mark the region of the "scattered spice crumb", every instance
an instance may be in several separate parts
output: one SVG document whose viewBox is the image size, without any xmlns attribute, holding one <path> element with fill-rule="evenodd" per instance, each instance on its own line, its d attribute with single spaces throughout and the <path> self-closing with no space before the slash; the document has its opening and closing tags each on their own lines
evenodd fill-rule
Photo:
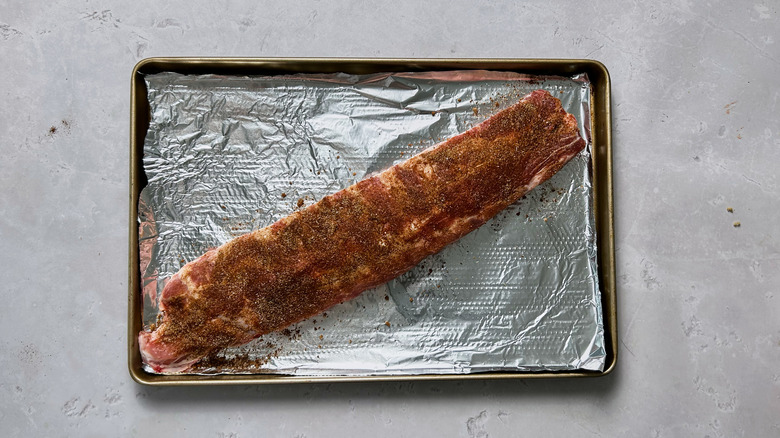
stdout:
<svg viewBox="0 0 780 438">
<path fill-rule="evenodd" d="M 479 112 L 477 107 L 473 107 L 472 110 L 473 113 L 475 117 L 476 116 L 480 113 Z"/>
<path fill-rule="evenodd" d="M 412 301 L 413 303 L 413 299 L 411 296 L 409 299 L 410 304 Z"/>
<path fill-rule="evenodd" d="M 323 334 L 319 335 L 319 339 L 322 340 L 323 339 L 323 335 L 321 335 Z"/>
<path fill-rule="evenodd" d="M 348 342 L 349 342 L 350 345 L 352 342 L 352 341 L 350 338 Z"/>
<path fill-rule="evenodd" d="M 385 301 L 389 301 L 389 296 L 387 295 L 384 296 Z"/>
<path fill-rule="evenodd" d="M 352 175 L 355 176 L 356 176 L 356 172 L 352 172 Z"/>
<path fill-rule="evenodd" d="M 58 129 L 54 126 L 51 126 L 49 129 L 49 134 L 55 134 L 57 130 Z"/>
<path fill-rule="evenodd" d="M 297 206 L 300 207 L 302 207 L 304 203 L 304 202 L 303 198 L 299 198 L 297 202 Z"/>
<path fill-rule="evenodd" d="M 726 208 L 727 212 L 731 213 L 735 212 L 734 211 L 732 207 L 728 207 Z"/>
<path fill-rule="evenodd" d="M 741 227 L 741 223 L 738 221 L 737 221 L 733 223 L 733 225 L 736 229 L 737 228 Z"/>
<path fill-rule="evenodd" d="M 389 321 L 385 321 L 385 325 L 388 327 L 390 327 L 390 325 L 391 325 Z"/>
<path fill-rule="evenodd" d="M 457 100 L 457 102 L 461 102 L 462 101 L 459 97 Z"/>
<path fill-rule="evenodd" d="M 281 193 L 281 197 L 284 198 L 286 198 L 287 194 L 285 193 Z"/>
<path fill-rule="evenodd" d="M 340 159 L 340 155 L 338 155 L 337 154 L 336 159 Z"/>
</svg>

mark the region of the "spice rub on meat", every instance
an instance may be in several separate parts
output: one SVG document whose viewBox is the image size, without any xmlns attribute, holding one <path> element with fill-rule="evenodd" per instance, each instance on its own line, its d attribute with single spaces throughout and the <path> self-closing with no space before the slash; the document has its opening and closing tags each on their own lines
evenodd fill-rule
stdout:
<svg viewBox="0 0 780 438">
<path fill-rule="evenodd" d="M 558 100 L 545 91 L 539 89 L 475 127 L 382 172 L 334 194 L 267 227 L 232 240 L 187 264 L 167 282 L 160 299 L 161 322 L 154 330 L 139 333 L 139 344 L 144 361 L 157 372 L 181 372 L 218 349 L 239 345 L 319 313 L 399 275 L 481 225 L 555 173 L 586 146 L 573 116 L 565 112 Z"/>
</svg>

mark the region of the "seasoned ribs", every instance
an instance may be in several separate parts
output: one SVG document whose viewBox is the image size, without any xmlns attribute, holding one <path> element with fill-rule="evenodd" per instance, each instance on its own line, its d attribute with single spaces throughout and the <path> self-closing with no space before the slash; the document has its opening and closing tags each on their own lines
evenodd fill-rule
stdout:
<svg viewBox="0 0 780 438">
<path fill-rule="evenodd" d="M 232 240 L 182 267 L 167 283 L 160 297 L 161 322 L 156 329 L 139 333 L 139 344 L 143 360 L 157 372 L 181 372 L 218 349 L 239 345 L 312 316 L 402 274 L 426 257 L 474 230 L 548 178 L 585 147 L 574 117 L 564 111 L 559 100 L 539 89 L 475 127 L 386 170 L 338 192 L 267 227 Z"/>
</svg>

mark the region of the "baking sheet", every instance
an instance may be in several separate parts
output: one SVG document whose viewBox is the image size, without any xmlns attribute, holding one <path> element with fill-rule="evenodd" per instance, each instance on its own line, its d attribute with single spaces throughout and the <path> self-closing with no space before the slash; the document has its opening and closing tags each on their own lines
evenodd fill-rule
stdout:
<svg viewBox="0 0 780 438">
<path fill-rule="evenodd" d="M 170 73 L 147 76 L 151 121 L 144 145 L 144 168 L 149 181 L 139 200 L 141 262 L 144 294 L 144 326 L 156 319 L 156 298 L 165 281 L 185 263 L 233 237 L 264 226 L 289 213 L 466 129 L 539 87 L 551 91 L 578 120 L 584 136 L 589 140 L 590 87 L 587 78 L 528 77 L 506 72 L 464 71 L 431 73 L 263 77 L 187 76 Z M 197 367 L 199 373 L 281 373 L 301 375 L 334 375 L 460 373 L 503 370 L 601 370 L 604 364 L 603 327 L 597 280 L 589 154 L 584 152 L 546 183 L 475 232 L 395 280 L 282 333 L 271 334 L 243 347 L 228 349 Z"/>
</svg>

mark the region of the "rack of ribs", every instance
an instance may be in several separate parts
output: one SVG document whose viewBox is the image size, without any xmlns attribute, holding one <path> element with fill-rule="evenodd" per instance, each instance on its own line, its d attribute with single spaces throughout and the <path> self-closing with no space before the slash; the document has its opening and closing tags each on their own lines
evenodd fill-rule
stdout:
<svg viewBox="0 0 780 438">
<path fill-rule="evenodd" d="M 138 341 L 143 360 L 156 372 L 180 373 L 219 349 L 242 344 L 322 312 L 365 291 L 389 281 L 475 229 L 554 174 L 586 146 L 574 117 L 563 109 L 559 100 L 540 89 L 467 131 L 431 147 L 405 161 L 329 196 L 264 228 L 234 239 L 183 266 L 166 284 L 159 300 L 160 322 L 152 331 L 141 331 Z"/>
</svg>

